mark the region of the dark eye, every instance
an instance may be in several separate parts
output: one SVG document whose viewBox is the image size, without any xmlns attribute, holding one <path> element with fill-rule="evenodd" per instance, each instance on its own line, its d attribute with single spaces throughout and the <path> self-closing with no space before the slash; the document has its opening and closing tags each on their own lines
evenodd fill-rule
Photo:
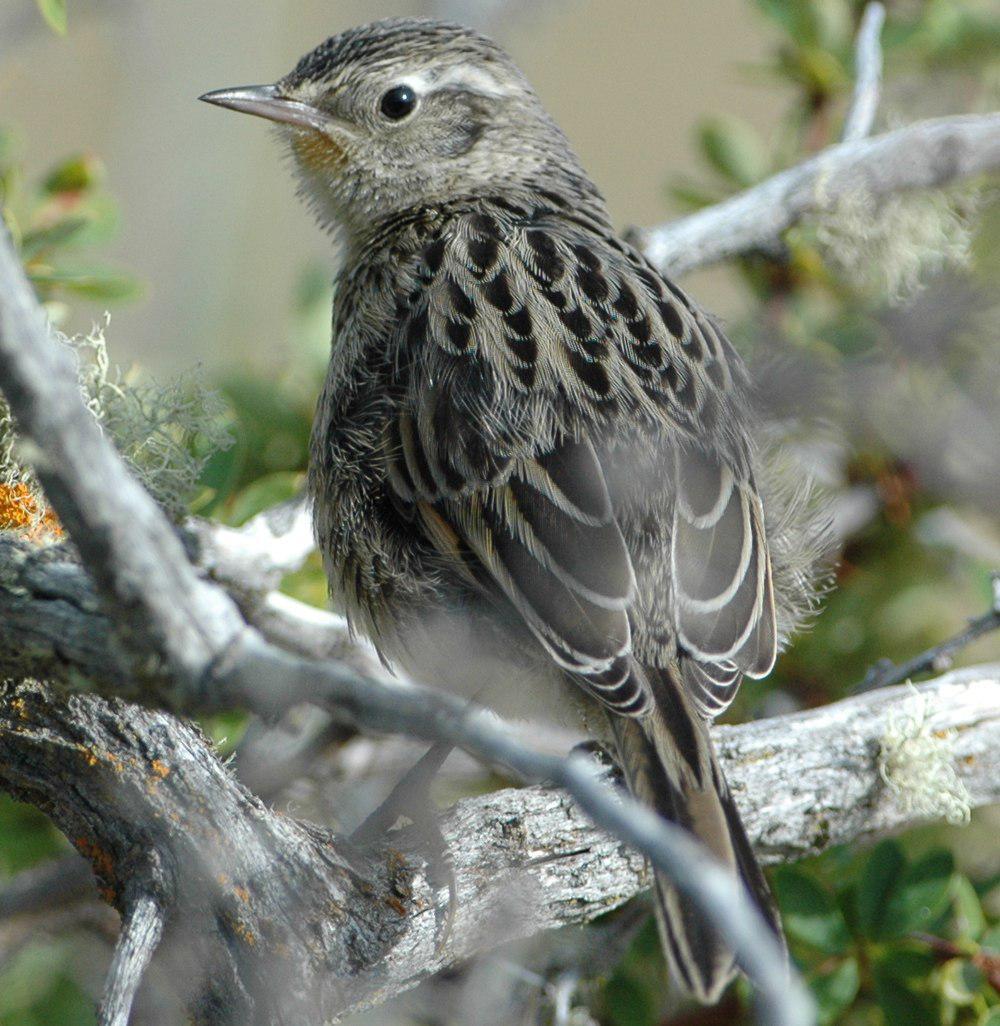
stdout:
<svg viewBox="0 0 1000 1026">
<path fill-rule="evenodd" d="M 380 104 L 380 109 L 383 115 L 389 119 L 395 121 L 401 120 L 410 114 L 415 108 L 417 104 L 417 96 L 413 89 L 406 85 L 401 85 L 388 90 L 382 97 Z"/>
</svg>

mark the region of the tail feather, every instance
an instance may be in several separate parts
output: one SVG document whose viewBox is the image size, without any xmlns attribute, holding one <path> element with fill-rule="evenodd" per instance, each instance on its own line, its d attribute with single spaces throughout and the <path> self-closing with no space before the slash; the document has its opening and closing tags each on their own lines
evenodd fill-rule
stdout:
<svg viewBox="0 0 1000 1026">
<path fill-rule="evenodd" d="M 682 689 L 661 670 L 649 674 L 667 679 L 653 681 L 658 700 L 655 711 L 641 720 L 609 715 L 626 781 L 635 797 L 696 836 L 718 859 L 740 877 L 772 930 L 781 938 L 780 922 L 768 885 L 757 862 L 714 753 L 705 720 L 695 711 Z M 669 878 L 657 872 L 654 877 L 655 908 L 664 951 L 675 977 L 688 992 L 704 1003 L 715 1003 L 737 971 L 732 954 L 696 907 L 673 886 Z"/>
</svg>

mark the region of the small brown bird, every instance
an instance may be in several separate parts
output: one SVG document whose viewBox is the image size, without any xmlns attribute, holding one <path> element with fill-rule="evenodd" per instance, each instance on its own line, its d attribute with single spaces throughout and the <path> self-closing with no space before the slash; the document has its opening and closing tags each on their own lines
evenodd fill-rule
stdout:
<svg viewBox="0 0 1000 1026">
<path fill-rule="evenodd" d="M 330 366 L 314 424 L 309 478 L 318 538 L 334 600 L 390 661 L 420 680 L 467 693 L 509 715 L 575 722 L 612 746 L 634 795 L 691 831 L 740 876 L 777 934 L 781 926 L 709 740 L 708 720 L 729 706 L 743 676 L 762 677 L 772 668 L 779 644 L 811 600 L 807 572 L 817 539 L 813 516 L 778 493 L 762 502 L 762 475 L 752 436 L 747 372 L 717 323 L 616 233 L 601 195 L 511 59 L 489 39 L 458 25 L 400 18 L 356 28 L 323 42 L 275 85 L 219 90 L 202 99 L 278 122 L 294 156 L 303 198 L 340 243 Z M 733 956 L 667 878 L 656 877 L 656 906 L 666 956 L 682 986 L 705 1002 L 716 1000 L 733 974 Z"/>
</svg>

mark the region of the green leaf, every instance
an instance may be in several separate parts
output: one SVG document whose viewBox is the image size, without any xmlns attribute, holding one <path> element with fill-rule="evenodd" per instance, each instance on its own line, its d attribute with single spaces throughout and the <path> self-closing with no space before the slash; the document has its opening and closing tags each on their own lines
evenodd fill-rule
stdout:
<svg viewBox="0 0 1000 1026">
<path fill-rule="evenodd" d="M 60 267 L 32 273 L 31 277 L 36 286 L 63 289 L 85 298 L 97 301 L 117 301 L 134 298 L 140 289 L 137 280 L 128 274 L 104 268 L 82 268 Z"/>
<path fill-rule="evenodd" d="M 924 946 L 916 948 L 902 944 L 895 944 L 886 952 L 881 961 L 882 972 L 901 982 L 920 982 L 926 980 L 935 967 L 935 956 Z"/>
<path fill-rule="evenodd" d="M 67 13 L 65 0 L 36 0 L 38 8 L 50 28 L 58 34 L 65 35 L 67 30 Z"/>
<path fill-rule="evenodd" d="M 984 1012 L 982 1016 L 978 1021 L 977 1026 L 1000 1026 L 1000 1005 Z"/>
<path fill-rule="evenodd" d="M 766 174 L 768 167 L 767 154 L 756 132 L 746 123 L 736 118 L 719 116 L 703 120 L 699 130 L 701 148 L 711 166 L 729 180 L 741 186 L 748 186 L 757 182 Z"/>
<path fill-rule="evenodd" d="M 95 157 L 85 154 L 79 154 L 65 160 L 50 171 L 42 184 L 43 191 L 51 195 L 57 195 L 63 193 L 85 191 L 97 185 L 103 177 L 103 165 Z"/>
<path fill-rule="evenodd" d="M 940 1026 L 941 1020 L 937 1002 L 927 995 L 919 992 L 911 985 L 900 980 L 890 972 L 886 972 L 884 965 L 880 963 L 874 967 L 874 977 L 877 1000 L 882 1012 L 886 1026 Z"/>
<path fill-rule="evenodd" d="M 962 875 L 955 875 L 952 881 L 951 895 L 954 905 L 954 917 L 955 929 L 959 938 L 976 940 L 986 927 L 986 920 L 978 894 L 968 878 Z"/>
<path fill-rule="evenodd" d="M 237 496 L 227 514 L 227 520 L 235 525 L 239 525 L 265 509 L 294 497 L 302 487 L 302 477 L 298 472 L 280 471 L 259 479 L 248 486 Z"/>
<path fill-rule="evenodd" d="M 853 1002 L 858 992 L 860 984 L 860 976 L 857 962 L 852 958 L 848 958 L 839 964 L 832 972 L 810 978 L 809 984 L 817 1003 L 820 1026 L 831 1026 Z"/>
<path fill-rule="evenodd" d="M 1000 926 L 992 926 L 982 935 L 979 941 L 981 948 L 996 954 L 1000 954 Z"/>
<path fill-rule="evenodd" d="M 945 1000 L 955 1005 L 963 1006 L 972 1004 L 980 993 L 985 981 L 983 973 L 968 960 L 957 958 L 945 963 L 941 972 L 941 993 Z"/>
<path fill-rule="evenodd" d="M 789 936 L 827 954 L 842 954 L 847 951 L 850 939 L 843 916 L 825 889 L 813 878 L 797 867 L 783 867 L 775 873 L 774 880 L 775 890 L 785 929 Z"/>
<path fill-rule="evenodd" d="M 856 896 L 858 926 L 866 937 L 876 939 L 882 936 L 882 926 L 886 905 L 905 864 L 903 850 L 897 841 L 890 839 L 880 843 L 872 850 L 863 869 Z"/>
<path fill-rule="evenodd" d="M 927 928 L 941 915 L 947 904 L 954 867 L 954 858 L 948 850 L 938 849 L 929 852 L 905 868 L 896 886 L 890 894 L 886 905 L 883 926 L 885 936 L 899 936 Z"/>
<path fill-rule="evenodd" d="M 717 190 L 713 190 L 679 177 L 671 184 L 667 186 L 666 193 L 683 211 L 694 211 L 720 201 L 723 197 Z"/>
<path fill-rule="evenodd" d="M 85 217 L 68 217 L 47 228 L 30 230 L 24 235 L 21 245 L 22 260 L 28 261 L 44 251 L 65 245 L 75 240 L 88 225 L 89 219 Z"/>
</svg>

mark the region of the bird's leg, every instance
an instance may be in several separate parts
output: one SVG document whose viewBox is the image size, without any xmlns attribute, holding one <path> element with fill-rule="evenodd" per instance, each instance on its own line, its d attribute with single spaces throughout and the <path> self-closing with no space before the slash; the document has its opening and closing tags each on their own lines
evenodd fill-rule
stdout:
<svg viewBox="0 0 1000 1026">
<path fill-rule="evenodd" d="M 443 922 L 437 928 L 436 955 L 441 952 L 451 933 L 457 900 L 456 882 L 450 853 L 440 826 L 438 811 L 430 797 L 430 785 L 454 746 L 446 742 L 436 742 L 428 750 L 401 779 L 388 796 L 362 823 L 351 835 L 351 842 L 361 847 L 371 845 L 386 835 L 400 817 L 410 820 L 427 857 L 427 870 L 428 882 L 435 892 L 441 887 L 447 886 L 449 896 Z"/>
<path fill-rule="evenodd" d="M 610 778 L 611 782 L 618 786 L 624 786 L 624 776 L 617 759 L 611 750 L 603 743 L 595 739 L 589 739 L 573 746 L 570 755 L 584 755 L 595 761 L 603 774 Z"/>
</svg>

